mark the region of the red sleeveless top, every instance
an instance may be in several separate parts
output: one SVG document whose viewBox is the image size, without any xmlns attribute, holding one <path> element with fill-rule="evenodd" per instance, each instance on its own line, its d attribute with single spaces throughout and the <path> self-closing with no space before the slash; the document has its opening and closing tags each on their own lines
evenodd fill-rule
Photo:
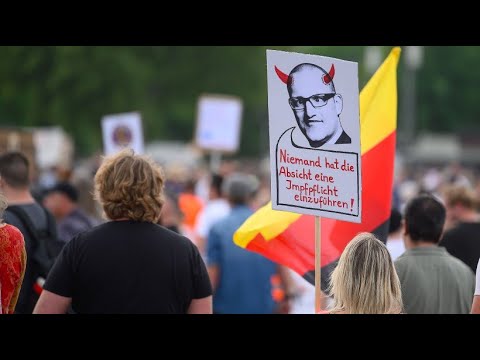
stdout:
<svg viewBox="0 0 480 360">
<path fill-rule="evenodd" d="M 17 302 L 25 271 L 26 265 L 26 253 L 24 239 L 22 233 L 14 226 L 7 224 L 4 225 L 0 224 L 0 282 L 1 304 L 3 314 L 13 314 Z"/>
</svg>

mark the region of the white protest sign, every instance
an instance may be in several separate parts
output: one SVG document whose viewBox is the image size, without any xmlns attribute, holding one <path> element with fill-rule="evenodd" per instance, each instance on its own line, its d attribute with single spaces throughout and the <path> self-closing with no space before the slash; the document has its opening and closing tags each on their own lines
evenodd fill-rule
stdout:
<svg viewBox="0 0 480 360">
<path fill-rule="evenodd" d="M 126 113 L 106 115 L 102 118 L 102 127 L 104 150 L 104 155 L 111 155 L 127 147 L 133 149 L 136 154 L 142 154 L 144 151 L 144 143 L 141 116 L 139 112 L 132 112 L 130 113 Z"/>
<path fill-rule="evenodd" d="M 361 157 L 359 111 L 358 70 L 358 63 L 320 56 L 267 50 L 268 99 L 272 205 L 273 209 L 337 219 L 357 223 L 361 222 Z"/>
<path fill-rule="evenodd" d="M 200 148 L 207 150 L 231 152 L 237 151 L 239 146 L 241 125 L 242 107 L 242 101 L 237 97 L 217 95 L 206 95 L 201 97 L 198 102 L 195 142 Z"/>
</svg>

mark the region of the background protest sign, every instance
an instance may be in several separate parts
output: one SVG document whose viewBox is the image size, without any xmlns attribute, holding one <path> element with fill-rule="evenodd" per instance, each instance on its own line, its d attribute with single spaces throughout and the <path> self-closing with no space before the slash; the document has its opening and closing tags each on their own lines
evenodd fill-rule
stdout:
<svg viewBox="0 0 480 360">
<path fill-rule="evenodd" d="M 361 219 L 361 172 L 358 76 L 358 63 L 320 56 L 267 50 L 267 67 L 269 122 L 272 206 L 273 209 L 325 217 L 359 223 Z"/>
<path fill-rule="evenodd" d="M 139 112 L 132 112 L 130 113 L 126 113 L 106 115 L 102 118 L 102 129 L 104 149 L 104 154 L 109 155 L 113 154 L 124 148 L 128 147 L 133 149 L 135 153 L 140 154 L 144 153 L 144 143 L 141 116 Z"/>
<path fill-rule="evenodd" d="M 236 97 L 223 95 L 205 95 L 199 98 L 197 112 L 197 119 L 195 135 L 195 142 L 198 147 L 202 149 L 220 152 L 235 152 L 238 150 L 240 139 L 241 121 L 243 105 L 241 99 Z"/>
</svg>

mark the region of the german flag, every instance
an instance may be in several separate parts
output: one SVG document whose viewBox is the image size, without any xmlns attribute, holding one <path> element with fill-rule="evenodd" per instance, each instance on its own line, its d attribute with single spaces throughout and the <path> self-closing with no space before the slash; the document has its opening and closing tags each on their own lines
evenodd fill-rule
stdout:
<svg viewBox="0 0 480 360">
<path fill-rule="evenodd" d="M 397 111 L 397 85 L 396 72 L 401 50 L 395 47 L 360 93 L 360 107 L 362 170 L 362 220 L 360 224 L 325 218 L 321 218 L 321 262 L 322 270 L 321 288 L 326 291 L 329 276 L 346 245 L 357 234 L 364 231 L 371 232 L 385 242 L 388 232 L 388 224 L 391 208 L 396 135 Z M 311 283 L 315 284 L 314 275 L 315 263 L 314 216 L 272 210 L 270 202 L 247 219 L 234 235 L 234 242 L 239 246 L 258 253 L 278 263 L 285 265 L 300 274 Z"/>
</svg>

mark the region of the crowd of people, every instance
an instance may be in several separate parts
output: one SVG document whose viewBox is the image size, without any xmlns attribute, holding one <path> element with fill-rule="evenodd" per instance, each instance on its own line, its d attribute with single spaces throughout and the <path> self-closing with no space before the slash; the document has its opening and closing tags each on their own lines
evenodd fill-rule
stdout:
<svg viewBox="0 0 480 360">
<path fill-rule="evenodd" d="M 226 161 L 216 173 L 192 172 L 185 178 L 175 178 L 148 156 L 134 154 L 132 150 L 126 149 L 97 163 L 80 177 L 71 172 L 66 176 L 49 173 L 49 181 L 32 183 L 31 163 L 22 152 L 8 152 L 0 155 L 0 312 L 4 314 L 103 313 L 250 314 L 315 313 L 315 292 L 313 286 L 293 271 L 260 255 L 237 246 L 232 240 L 235 232 L 258 208 L 268 203 L 270 190 L 267 176 L 259 172 L 259 168 Z M 389 236 L 385 243 L 369 233 L 360 233 L 348 243 L 331 275 L 323 314 L 454 314 L 480 313 L 480 243 L 476 235 L 480 233 L 479 198 L 473 182 L 456 163 L 444 173 L 434 169 L 426 170 L 420 179 L 402 174 L 395 183 Z"/>
</svg>

